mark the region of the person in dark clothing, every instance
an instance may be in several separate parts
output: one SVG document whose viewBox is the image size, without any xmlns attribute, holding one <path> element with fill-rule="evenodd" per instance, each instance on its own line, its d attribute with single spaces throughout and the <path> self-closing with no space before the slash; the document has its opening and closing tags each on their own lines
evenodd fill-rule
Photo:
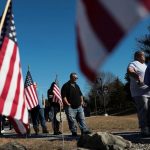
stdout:
<svg viewBox="0 0 150 150">
<path fill-rule="evenodd" d="M 54 94 L 53 93 L 53 89 L 55 82 L 52 82 L 51 86 L 50 87 L 47 92 L 47 95 L 50 106 L 49 118 L 50 118 L 52 122 L 52 127 L 54 132 L 54 136 L 55 135 L 63 134 L 59 131 L 60 124 L 61 123 L 57 120 L 56 115 L 59 111 L 60 113 L 60 107 L 61 107 L 59 103 L 57 102 L 53 102 L 53 98 Z"/>
<path fill-rule="evenodd" d="M 85 122 L 85 117 L 82 105 L 83 105 L 83 96 L 79 86 L 76 83 L 76 81 L 78 78 L 76 73 L 71 73 L 70 76 L 70 80 L 64 84 L 61 90 L 62 97 L 64 105 L 65 112 L 67 117 L 69 128 L 71 130 L 72 134 L 72 136 L 77 136 L 77 130 L 76 121 L 78 122 L 81 132 L 81 134 L 89 134 L 91 133 L 87 126 Z"/>
<path fill-rule="evenodd" d="M 39 104 L 35 107 L 30 110 L 32 120 L 34 131 L 35 129 L 36 136 L 39 132 L 39 120 L 42 128 L 42 132 L 44 133 L 48 133 L 48 132 L 45 119 L 44 112 L 44 105 L 43 107 L 44 103 L 44 100 L 42 96 L 41 97 L 37 87 L 37 83 L 35 81 L 34 83 L 34 87 L 36 90 L 38 98 L 38 102 Z"/>
</svg>

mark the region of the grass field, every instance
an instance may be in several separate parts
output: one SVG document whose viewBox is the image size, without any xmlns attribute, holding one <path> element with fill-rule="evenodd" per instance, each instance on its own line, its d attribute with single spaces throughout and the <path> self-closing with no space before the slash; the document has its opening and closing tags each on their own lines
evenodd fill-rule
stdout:
<svg viewBox="0 0 150 150">
<path fill-rule="evenodd" d="M 111 132 L 130 131 L 138 131 L 138 124 L 137 117 L 134 113 L 134 115 L 122 116 L 93 116 L 86 118 L 86 122 L 89 128 L 94 132 L 102 131 L 103 132 L 108 131 L 106 132 Z M 49 150 L 47 149 L 54 150 L 61 150 L 62 148 L 63 142 L 58 140 L 52 141 L 45 140 L 33 138 L 17 139 L 7 138 L 1 138 L 0 143 L 0 145 L 10 142 L 18 142 L 25 146 L 27 149 L 32 150 Z M 77 141 L 74 139 L 75 140 L 68 141 L 64 141 L 64 149 L 67 150 L 76 149 L 77 146 L 76 145 Z M 63 124 L 63 133 L 69 133 L 70 135 L 70 131 L 68 129 L 68 125 L 66 121 L 64 121 Z M 50 132 L 51 135 L 52 133 L 51 123 L 47 121 L 47 125 Z M 31 131 L 32 135 L 34 133 L 32 129 Z M 78 130 L 79 135 L 80 134 L 80 130 Z"/>
</svg>

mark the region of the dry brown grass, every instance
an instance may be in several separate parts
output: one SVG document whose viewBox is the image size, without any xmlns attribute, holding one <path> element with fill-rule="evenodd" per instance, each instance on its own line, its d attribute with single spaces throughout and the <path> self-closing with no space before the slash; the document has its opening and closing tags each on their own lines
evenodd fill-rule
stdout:
<svg viewBox="0 0 150 150">
<path fill-rule="evenodd" d="M 112 132 L 129 131 L 137 131 L 138 129 L 137 115 L 129 115 L 127 116 L 94 116 L 86 118 L 86 122 L 89 127 L 93 132 L 104 131 Z M 33 150 L 46 150 L 50 149 L 57 150 L 61 150 L 62 148 L 62 141 L 57 140 L 53 141 L 46 140 L 33 138 L 17 139 L 11 139 L 1 138 L 0 143 L 1 144 L 7 143 L 10 142 L 18 142 L 22 144 L 28 148 L 26 149 Z M 76 147 L 76 142 L 78 142 L 74 139 L 75 140 L 68 141 L 64 141 L 64 149 L 67 150 L 75 149 Z M 64 121 L 63 124 L 63 131 L 65 134 L 68 133 L 70 134 L 70 132 L 68 129 L 68 125 L 66 121 Z M 51 123 L 47 122 L 47 125 L 50 132 L 50 134 L 52 134 Z M 80 132 L 78 129 L 78 133 L 80 134 Z M 32 129 L 32 133 L 34 133 L 33 131 Z"/>
</svg>

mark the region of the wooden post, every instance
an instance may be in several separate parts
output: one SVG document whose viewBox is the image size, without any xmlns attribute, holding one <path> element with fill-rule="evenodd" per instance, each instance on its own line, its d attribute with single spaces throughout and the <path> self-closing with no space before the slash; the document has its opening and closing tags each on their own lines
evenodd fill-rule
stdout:
<svg viewBox="0 0 150 150">
<path fill-rule="evenodd" d="M 0 23 L 0 36 L 1 34 L 2 28 L 5 20 L 6 14 L 8 10 L 8 8 L 10 4 L 11 0 L 7 0 L 7 1 L 4 12 L 3 11 L 3 15 Z"/>
</svg>

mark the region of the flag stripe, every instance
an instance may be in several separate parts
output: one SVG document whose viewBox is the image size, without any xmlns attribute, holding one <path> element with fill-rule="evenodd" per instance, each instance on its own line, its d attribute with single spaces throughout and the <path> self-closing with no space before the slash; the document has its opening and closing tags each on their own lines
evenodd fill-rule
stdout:
<svg viewBox="0 0 150 150">
<path fill-rule="evenodd" d="M 53 98 L 53 102 L 60 103 L 58 104 L 62 105 L 62 99 L 59 87 L 56 85 L 56 82 L 53 87 L 53 95 L 54 93 Z"/>
<path fill-rule="evenodd" d="M 7 53 L 9 50 L 13 53 L 11 53 L 12 55 L 11 54 L 10 59 L 8 59 L 7 63 L 9 67 L 7 68 L 9 68 L 8 73 L 7 71 L 5 75 L 6 77 L 6 78 L 2 93 L 1 92 L 1 96 L 3 99 L 2 103 L 1 101 L 0 110 L 3 112 L 0 112 L 7 116 L 9 115 L 11 108 L 11 104 L 13 104 L 9 102 L 12 102 L 12 99 L 9 99 L 9 101 L 8 105 L 10 108 L 7 107 L 5 111 L 4 105 L 8 104 L 7 103 L 7 99 L 10 98 L 11 96 L 9 98 L 10 87 L 11 82 L 13 74 L 13 72 L 12 74 L 15 62 L 14 60 L 16 59 L 16 48 L 14 48 L 14 44 L 12 43 L 11 42 L 12 48 L 11 46 L 11 51 L 10 48 L 10 45 L 8 51 L 7 49 Z M 10 44 L 10 41 L 9 41 L 7 46 L 6 49 L 8 48 L 8 44 L 9 46 Z M 7 58 L 9 57 L 5 58 L 5 61 Z M 3 65 L 5 65 L 4 62 Z M 4 55 L 7 56 L 9 55 Z"/>
<path fill-rule="evenodd" d="M 84 55 L 84 49 L 83 49 L 79 35 L 79 31 L 77 35 L 78 36 L 77 39 L 77 44 L 79 57 L 79 61 L 80 65 L 79 65 L 82 72 L 87 75 L 87 78 L 91 81 L 95 81 L 96 74 L 95 70 L 94 72 L 91 68 L 90 69 L 86 62 Z"/>
<path fill-rule="evenodd" d="M 88 17 L 89 22 L 91 25 L 93 30 L 97 36 L 102 42 L 105 46 L 110 53 L 116 44 L 124 34 L 124 32 L 120 25 L 115 21 L 111 14 L 108 13 L 108 12 L 98 0 L 90 1 L 92 0 L 83 0 L 81 1 L 85 4 L 83 6 L 85 7 L 86 13 Z M 107 30 L 104 29 L 108 28 L 107 29 Z M 112 30 L 113 28 L 113 32 Z"/>
<path fill-rule="evenodd" d="M 143 3 L 146 8 L 150 11 L 150 0 L 138 0 L 142 3 Z"/>
<path fill-rule="evenodd" d="M 18 123 L 18 129 L 15 125 L 14 128 L 18 133 L 26 133 L 28 128 L 23 128 L 26 130 L 22 130 L 24 129 L 19 127 L 24 127 L 29 124 L 28 123 L 28 113 L 27 108 L 24 97 L 24 90 L 22 73 L 20 63 L 19 51 L 18 46 L 16 42 L 16 36 L 15 29 L 12 12 L 12 7 L 11 3 L 10 3 L 6 16 L 2 30 L 2 32 L 0 40 L 0 83 L 1 81 L 0 90 L 0 114 L 8 117 L 12 120 Z"/>
<path fill-rule="evenodd" d="M 11 58 L 13 59 L 10 59 L 14 61 L 13 67 L 10 68 L 12 69 L 10 73 L 8 74 L 7 75 L 8 78 L 5 80 L 9 81 L 9 86 L 6 88 L 9 89 L 7 95 L 6 99 L 5 100 L 3 111 L 3 114 L 7 115 L 6 116 L 10 115 L 11 109 L 15 109 L 12 106 L 15 95 L 15 94 L 19 94 L 17 93 L 15 93 L 17 88 L 17 82 L 18 82 L 17 80 L 19 72 L 18 63 L 19 65 L 19 57 L 18 50 L 17 53 L 15 52 L 17 49 L 16 47 L 16 43 L 15 45 L 13 45 L 12 49 L 13 49 L 15 56 Z M 11 41 L 12 43 L 12 40 L 8 40 Z M 7 83 L 6 81 L 5 85 Z M 10 63 L 12 64 L 11 61 Z"/>
<path fill-rule="evenodd" d="M 38 101 L 35 95 L 36 95 L 35 92 L 34 90 L 33 92 L 34 88 L 33 90 L 33 85 L 30 86 L 26 88 L 25 89 L 26 98 L 27 98 L 29 105 L 30 106 L 31 106 L 31 108 L 29 107 L 28 109 L 34 108 L 35 107 L 38 105 Z"/>
<path fill-rule="evenodd" d="M 35 107 L 34 106 L 32 100 L 30 97 L 30 96 L 26 90 L 25 91 L 26 98 L 28 109 Z"/>
<path fill-rule="evenodd" d="M 7 71 L 8 73 L 10 62 L 9 64 L 10 60 L 10 56 L 11 57 L 13 52 L 13 48 L 10 47 L 13 47 L 13 43 L 11 41 L 11 44 L 9 40 L 6 36 L 5 38 L 0 52 L 1 56 L 0 63 L 0 79 L 1 83 L 0 90 L 0 95 L 2 94 L 3 90 L 3 88 L 5 85 L 6 80 L 7 76 Z M 8 51 L 7 49 L 8 47 Z"/>
<path fill-rule="evenodd" d="M 33 84 L 33 81 L 30 73 L 28 69 L 28 71 L 26 76 L 25 85 L 25 95 L 28 109 L 30 110 L 38 105 L 38 98 L 37 94 L 36 89 Z"/>
<path fill-rule="evenodd" d="M 76 32 L 77 30 L 77 44 L 79 56 L 79 62 L 81 71 L 85 74 L 87 78 L 93 82 L 95 81 L 99 68 L 100 65 L 102 65 L 105 59 L 110 52 L 112 52 L 124 35 L 143 17 L 147 16 L 148 12 L 144 6 L 139 3 L 144 1 L 134 0 L 128 0 L 124 1 L 116 0 L 115 1 L 111 0 L 78 0 L 77 23 Z M 150 1 L 148 1 L 144 0 L 145 5 L 149 6 Z"/>
<path fill-rule="evenodd" d="M 12 116 L 15 116 L 17 111 L 18 102 L 20 93 L 20 89 L 21 75 L 19 71 L 17 82 L 18 80 L 17 85 L 17 87 L 15 93 L 15 95 L 12 105 L 13 110 L 12 108 L 10 115 Z"/>
</svg>

